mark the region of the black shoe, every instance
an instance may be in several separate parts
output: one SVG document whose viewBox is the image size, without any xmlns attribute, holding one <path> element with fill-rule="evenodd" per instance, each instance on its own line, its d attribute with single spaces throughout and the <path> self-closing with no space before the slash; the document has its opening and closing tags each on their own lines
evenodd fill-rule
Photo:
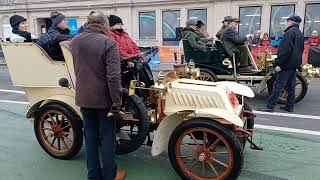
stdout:
<svg viewBox="0 0 320 180">
<path fill-rule="evenodd" d="M 281 109 L 281 110 L 289 112 L 293 112 L 293 109 L 291 109 L 285 106 L 279 108 Z"/>
<path fill-rule="evenodd" d="M 273 113 L 274 111 L 274 109 L 271 109 L 267 107 L 263 108 L 258 109 L 258 111 L 268 112 Z"/>
</svg>

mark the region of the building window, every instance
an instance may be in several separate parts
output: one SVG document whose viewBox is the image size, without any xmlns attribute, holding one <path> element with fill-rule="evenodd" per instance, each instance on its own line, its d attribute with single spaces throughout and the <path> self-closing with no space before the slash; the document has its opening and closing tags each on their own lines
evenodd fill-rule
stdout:
<svg viewBox="0 0 320 180">
<path fill-rule="evenodd" d="M 294 15 L 295 10 L 295 6 L 293 5 L 275 5 L 271 7 L 270 27 L 269 30 L 270 37 L 275 37 L 276 35 L 281 36 L 283 35 L 283 31 L 285 30 L 287 26 L 286 19 L 293 15 Z"/>
<path fill-rule="evenodd" d="M 260 30 L 261 26 L 261 7 L 240 7 L 240 13 L 239 17 L 240 21 L 239 28 L 239 34 L 243 36 L 243 35 L 250 34 L 255 34 L 257 30 Z"/>
<path fill-rule="evenodd" d="M 306 6 L 305 15 L 304 32 L 304 36 L 306 37 L 310 37 L 312 32 L 312 31 L 317 30 L 320 34 L 320 4 L 307 4 Z"/>
<path fill-rule="evenodd" d="M 172 10 L 168 11 L 163 11 L 162 25 L 163 37 L 163 45 L 177 45 L 179 44 L 179 40 L 176 37 L 176 27 L 177 29 L 180 25 L 180 11 L 178 10 Z"/>
<path fill-rule="evenodd" d="M 193 18 L 198 19 L 196 20 L 200 20 L 204 23 L 207 24 L 207 9 L 192 9 L 188 10 L 188 19 Z"/>
<path fill-rule="evenodd" d="M 156 39 L 156 14 L 153 10 L 152 12 L 140 12 L 139 15 L 139 39 Z"/>
</svg>

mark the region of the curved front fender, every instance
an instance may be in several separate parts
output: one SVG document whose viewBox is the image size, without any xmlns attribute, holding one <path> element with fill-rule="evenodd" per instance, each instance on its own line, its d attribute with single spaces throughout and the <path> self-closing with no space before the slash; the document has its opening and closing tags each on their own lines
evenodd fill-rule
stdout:
<svg viewBox="0 0 320 180">
<path fill-rule="evenodd" d="M 153 141 L 152 148 L 151 152 L 153 156 L 157 156 L 167 149 L 170 137 L 170 136 L 176 127 L 183 122 L 184 119 L 190 114 L 194 112 L 195 111 L 180 111 L 182 112 L 177 112 L 172 114 L 168 116 L 164 119 L 162 120 L 155 133 L 155 135 Z"/>
</svg>

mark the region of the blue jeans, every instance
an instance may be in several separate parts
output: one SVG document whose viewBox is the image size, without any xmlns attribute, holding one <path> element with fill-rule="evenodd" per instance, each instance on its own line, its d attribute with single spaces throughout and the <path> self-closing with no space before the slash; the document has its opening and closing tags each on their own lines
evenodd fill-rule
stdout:
<svg viewBox="0 0 320 180">
<path fill-rule="evenodd" d="M 273 88 L 272 93 L 269 97 L 268 99 L 267 108 L 274 109 L 275 105 L 276 106 L 278 99 L 283 91 L 285 87 L 287 87 L 288 93 L 288 95 L 286 105 L 287 108 L 292 109 L 294 108 L 295 98 L 296 75 L 296 70 L 282 70 L 276 74 L 276 79 L 273 85 Z"/>
<path fill-rule="evenodd" d="M 86 150 L 85 148 L 86 155 L 87 171 L 87 176 L 88 180 L 112 180 L 116 177 L 117 167 L 115 160 L 116 138 L 116 122 L 114 118 L 108 118 L 107 115 L 108 112 L 107 109 L 101 109 L 81 108 L 82 113 L 84 122 L 85 142 Z M 101 146 L 102 158 L 101 156 L 102 163 L 102 167 L 101 169 L 99 154 L 99 141 L 101 141 L 102 147 Z"/>
</svg>

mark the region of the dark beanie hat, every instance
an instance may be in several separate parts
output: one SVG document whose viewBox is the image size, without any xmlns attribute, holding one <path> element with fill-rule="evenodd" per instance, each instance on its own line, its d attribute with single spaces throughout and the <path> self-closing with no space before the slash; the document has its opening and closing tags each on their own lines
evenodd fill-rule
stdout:
<svg viewBox="0 0 320 180">
<path fill-rule="evenodd" d="M 115 15 L 110 15 L 108 18 L 110 27 L 114 26 L 114 25 L 119 23 L 123 24 L 122 19 L 119 17 Z"/>
<path fill-rule="evenodd" d="M 55 26 L 56 26 L 67 17 L 65 16 L 59 12 L 51 12 L 50 15 L 50 17 L 52 21 L 52 25 Z"/>
<path fill-rule="evenodd" d="M 20 23 L 26 21 L 26 18 L 22 17 L 24 16 L 17 15 L 13 15 L 15 16 L 11 16 L 9 20 L 10 21 L 10 25 L 11 25 L 13 29 L 18 29 Z"/>
</svg>

